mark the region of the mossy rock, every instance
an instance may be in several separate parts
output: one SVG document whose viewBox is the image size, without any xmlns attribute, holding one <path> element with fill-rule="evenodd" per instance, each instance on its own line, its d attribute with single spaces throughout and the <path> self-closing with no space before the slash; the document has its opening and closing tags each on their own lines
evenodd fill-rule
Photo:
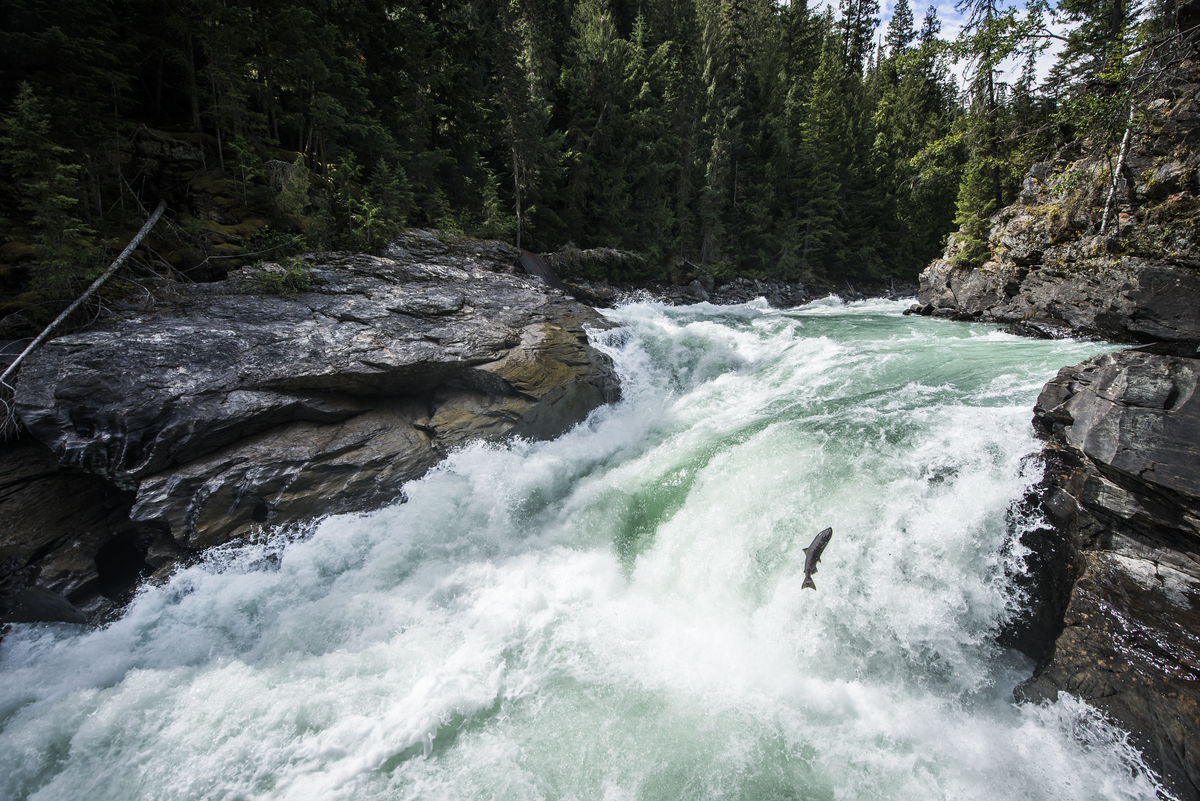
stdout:
<svg viewBox="0 0 1200 801">
<path fill-rule="evenodd" d="M 195 192 L 201 192 L 216 196 L 235 194 L 240 189 L 240 183 L 227 178 L 221 178 L 207 174 L 199 174 L 189 182 L 189 190 Z"/>
<path fill-rule="evenodd" d="M 239 257 L 245 254 L 245 250 L 242 246 L 235 244 L 226 242 L 216 244 L 210 247 L 213 255 L 223 257 Z"/>
<path fill-rule="evenodd" d="M 567 385 L 576 378 L 576 374 L 563 359 L 564 353 L 577 344 L 575 338 L 560 326 L 547 323 L 542 326 L 542 334 L 545 340 L 542 348 L 538 350 L 536 358 L 512 360 L 508 362 L 500 373 L 516 390 L 527 395 L 538 397 L 552 390 Z"/>
</svg>

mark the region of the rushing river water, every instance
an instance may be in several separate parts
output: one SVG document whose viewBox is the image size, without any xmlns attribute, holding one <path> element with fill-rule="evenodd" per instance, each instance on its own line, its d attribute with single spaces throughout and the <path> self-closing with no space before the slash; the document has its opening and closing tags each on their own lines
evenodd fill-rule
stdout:
<svg viewBox="0 0 1200 801">
<path fill-rule="evenodd" d="M 1122 734 L 1070 697 L 1048 706 L 1015 705 L 1010 690 L 1031 671 L 1030 661 L 993 643 L 1016 601 L 1005 580 L 1005 559 L 1019 559 L 1005 511 L 1039 475 L 1029 421 L 1036 394 L 1057 369 L 1104 349 L 1097 344 L 1022 340 L 983 326 L 901 317 L 902 303 L 824 301 L 797 309 L 631 304 L 609 314 L 623 327 L 594 337 L 621 372 L 625 397 L 554 442 L 467 448 L 406 490 L 407 501 L 371 515 L 330 517 L 312 529 L 216 552 L 161 587 L 144 589 L 121 620 L 96 631 L 64 626 L 17 626 L 0 647 L 0 798 L 70 799 L 914 799 L 1152 799 L 1156 789 Z M 802 590 L 805 545 L 826 525 L 834 531 L 811 590 Z"/>
</svg>

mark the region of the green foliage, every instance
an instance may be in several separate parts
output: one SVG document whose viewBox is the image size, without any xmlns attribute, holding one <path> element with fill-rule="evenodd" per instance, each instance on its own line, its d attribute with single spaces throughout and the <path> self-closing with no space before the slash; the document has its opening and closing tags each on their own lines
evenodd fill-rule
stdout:
<svg viewBox="0 0 1200 801">
<path fill-rule="evenodd" d="M 258 288 L 262 293 L 277 295 L 287 298 L 294 298 L 297 294 L 310 291 L 315 282 L 309 263 L 303 259 L 293 257 L 282 259 L 277 263 L 260 264 L 257 276 Z"/>
<path fill-rule="evenodd" d="M 75 213 L 80 190 L 77 178 L 79 166 L 66 161 L 74 154 L 68 149 L 50 140 L 50 119 L 29 83 L 24 83 L 14 103 L 11 114 L 0 119 L 0 147 L 3 151 L 3 163 L 13 182 L 10 186 L 18 198 L 19 207 L 27 216 L 36 258 L 32 267 L 31 283 L 34 290 L 53 297 L 68 295 L 84 280 L 94 277 L 98 269 L 93 232 Z"/>
<path fill-rule="evenodd" d="M 74 0 L 56 4 L 11 0 L 0 8 L 0 109 L 4 109 L 4 234 L 39 251 L 34 284 L 55 293 L 88 276 L 100 238 L 116 239 L 154 198 L 170 196 L 175 212 L 231 229 L 248 213 L 317 247 L 377 250 L 407 224 L 507 240 L 545 252 L 573 243 L 586 251 L 637 251 L 644 261 L 594 263 L 614 277 L 669 277 L 671 264 L 698 263 L 711 272 L 833 281 L 867 276 L 916 276 L 957 223 L 968 262 L 985 257 L 987 217 L 1014 197 L 1022 172 L 1076 131 L 1111 142 L 1124 128 L 1131 96 L 1177 53 L 1164 44 L 1169 19 L 1123 0 L 1061 0 L 1057 14 L 1073 26 L 1048 94 L 1035 85 L 1031 67 L 1012 85 L 1007 63 L 1036 55 L 1052 10 L 1041 0 L 1022 13 L 995 0 L 964 0 L 965 34 L 954 44 L 943 42 L 932 6 L 918 32 L 908 0 L 895 1 L 881 48 L 877 0 L 840 0 L 837 17 L 801 0 L 506 0 L 502 2 L 319 0 Z M 204 208 L 186 185 L 199 170 L 221 189 Z M 966 61 L 966 85 L 957 93 L 945 63 L 951 55 Z M 168 151 L 183 141 L 198 161 L 182 167 Z"/>
<path fill-rule="evenodd" d="M 312 182 L 310 173 L 301 154 L 297 155 L 291 166 L 279 161 L 277 172 L 278 193 L 275 199 L 276 208 L 288 221 L 295 225 L 306 215 L 310 205 L 309 191 Z"/>
<path fill-rule="evenodd" d="M 482 191 L 482 212 L 479 224 L 474 228 L 473 233 L 482 238 L 507 241 L 515 237 L 516 217 L 506 212 L 501 198 L 499 182 L 495 175 L 489 172 L 485 176 L 485 181 Z"/>
<path fill-rule="evenodd" d="M 295 233 L 273 229 L 268 226 L 249 238 L 247 245 L 248 256 L 260 256 L 268 260 L 281 260 L 287 257 L 309 250 L 309 244 L 305 237 Z"/>
<path fill-rule="evenodd" d="M 990 253 L 988 238 L 990 231 L 989 216 L 997 210 L 992 188 L 993 168 L 987 162 L 978 161 L 968 165 L 959 188 L 956 221 L 959 226 L 958 236 L 959 248 L 954 261 L 961 266 L 975 267 L 985 262 Z"/>
</svg>

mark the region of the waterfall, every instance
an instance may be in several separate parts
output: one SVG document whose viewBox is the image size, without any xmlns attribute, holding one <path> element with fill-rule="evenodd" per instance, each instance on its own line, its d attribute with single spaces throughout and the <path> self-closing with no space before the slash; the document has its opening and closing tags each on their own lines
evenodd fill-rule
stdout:
<svg viewBox="0 0 1200 801">
<path fill-rule="evenodd" d="M 50 799 L 940 799 L 1154 799 L 1157 788 L 1124 734 L 1070 696 L 1044 706 L 1014 704 L 1011 689 L 1033 670 L 1028 658 L 995 644 L 996 632 L 1021 604 L 1005 577 L 1023 558 L 1007 509 L 1040 474 L 1029 420 L 1036 393 L 1058 368 L 1106 349 L 1097 343 L 1020 340 L 987 326 L 902 317 L 903 302 L 827 300 L 796 309 L 628 304 L 608 313 L 621 327 L 593 335 L 621 371 L 624 397 L 555 441 L 474 445 L 405 488 L 406 501 L 372 514 L 339 516 L 214 551 L 161 586 L 143 587 L 122 618 L 98 630 L 62 625 L 16 626 L 0 647 L 0 797 Z M 834 531 L 810 590 L 802 591 L 805 546 L 827 525 Z"/>
</svg>

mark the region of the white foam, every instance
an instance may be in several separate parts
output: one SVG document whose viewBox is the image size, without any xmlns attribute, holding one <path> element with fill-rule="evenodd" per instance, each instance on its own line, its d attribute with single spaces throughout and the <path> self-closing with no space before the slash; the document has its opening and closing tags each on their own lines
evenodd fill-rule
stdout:
<svg viewBox="0 0 1200 801">
<path fill-rule="evenodd" d="M 1039 383 L 1098 346 L 993 339 L 981 326 L 937 325 L 899 316 L 896 303 L 823 300 L 799 309 L 628 304 L 610 314 L 625 327 L 595 336 L 623 374 L 624 398 L 553 442 L 468 446 L 406 491 L 408 502 L 371 515 L 330 517 L 308 534 L 228 548 L 140 595 L 122 620 L 87 634 L 68 627 L 17 626 L 0 650 L 0 797 L 47 799 L 200 797 L 233 799 L 809 797 L 850 798 L 1153 798 L 1155 790 L 1123 736 L 1071 698 L 1046 707 L 1016 707 L 1009 692 L 1031 666 L 994 646 L 993 634 L 1013 605 L 1001 565 L 1007 505 L 1030 483 L 1028 413 Z M 811 590 L 802 590 L 805 545 L 827 524 L 835 529 Z"/>
</svg>

